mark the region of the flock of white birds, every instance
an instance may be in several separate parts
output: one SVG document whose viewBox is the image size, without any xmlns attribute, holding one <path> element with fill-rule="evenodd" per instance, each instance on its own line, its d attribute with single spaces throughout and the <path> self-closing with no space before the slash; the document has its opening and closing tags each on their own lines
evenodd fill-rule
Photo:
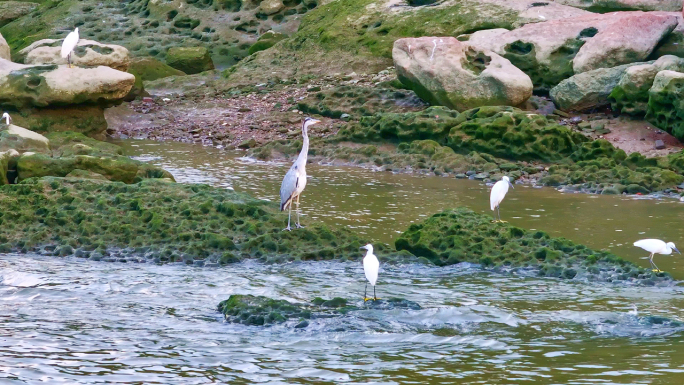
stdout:
<svg viewBox="0 0 684 385">
<path fill-rule="evenodd" d="M 281 201 L 280 206 L 281 212 L 289 208 L 288 224 L 284 231 L 291 231 L 290 220 L 291 216 L 292 202 L 295 202 L 297 219 L 295 228 L 303 228 L 299 222 L 299 198 L 306 185 L 306 166 L 308 155 L 309 143 L 308 128 L 321 121 L 308 117 L 304 120 L 302 128 L 303 142 L 302 149 L 297 158 L 284 177 L 281 186 L 280 193 Z M 644 239 L 634 242 L 634 246 L 642 248 L 650 253 L 649 260 L 654 272 L 662 272 L 653 261 L 654 254 L 670 255 L 674 250 L 681 254 L 674 243 L 655 239 Z M 508 176 L 503 176 L 501 180 L 497 181 L 492 187 L 490 194 L 490 207 L 494 214 L 494 222 L 502 223 L 500 212 L 500 204 L 504 199 L 510 187 L 514 188 Z M 364 302 L 371 299 L 376 300 L 375 291 L 379 269 L 379 261 L 373 253 L 373 246 L 369 244 L 360 248 L 366 250 L 366 254 L 363 259 L 363 265 L 366 278 L 373 287 L 374 294 L 373 298 L 368 298 L 364 289 Z"/>
</svg>

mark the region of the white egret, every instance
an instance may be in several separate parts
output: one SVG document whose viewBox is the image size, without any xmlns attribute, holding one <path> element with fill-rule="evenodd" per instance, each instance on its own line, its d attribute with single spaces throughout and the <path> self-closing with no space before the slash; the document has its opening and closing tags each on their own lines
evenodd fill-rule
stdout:
<svg viewBox="0 0 684 385">
<path fill-rule="evenodd" d="M 492 211 L 496 209 L 499 217 L 497 221 L 495 218 L 494 222 L 506 222 L 501 220 L 499 208 L 500 205 L 508 191 L 509 186 L 514 188 L 507 176 L 503 176 L 501 180 L 495 183 L 491 190 L 490 197 L 490 206 Z"/>
<path fill-rule="evenodd" d="M 373 253 L 373 247 L 370 243 L 360 248 L 367 250 L 366 254 L 363 259 L 363 263 L 364 271 L 367 280 L 364 291 L 364 302 L 371 299 L 366 297 L 367 289 L 367 285 L 369 281 L 373 287 L 374 296 L 372 299 L 377 300 L 375 288 L 378 276 L 379 268 L 379 262 L 377 258 Z"/>
<path fill-rule="evenodd" d="M 654 254 L 660 254 L 667 255 L 671 254 L 673 250 L 681 254 L 681 253 L 676 247 L 674 243 L 670 242 L 667 243 L 661 240 L 655 239 L 645 239 L 634 242 L 634 246 L 638 247 L 650 252 L 649 260 L 654 272 L 660 272 L 661 270 L 657 267 L 653 261 Z"/>
<path fill-rule="evenodd" d="M 8 127 L 11 123 L 11 119 L 10 115 L 6 112 L 5 112 L 0 119 L 5 119 L 6 124 Z"/>
<path fill-rule="evenodd" d="M 299 222 L 299 198 L 307 183 L 306 166 L 308 155 L 309 142 L 308 133 L 308 128 L 313 125 L 321 121 L 308 117 L 304 120 L 302 128 L 303 142 L 302 149 L 298 157 L 286 174 L 282 182 L 280 192 L 281 201 L 280 210 L 283 211 L 289 207 L 288 224 L 284 230 L 291 231 L 290 223 L 291 215 L 292 201 L 295 201 L 297 218 L 296 228 L 302 228 Z"/>
<path fill-rule="evenodd" d="M 79 40 L 79 35 L 78 28 L 75 28 L 75 30 L 69 33 L 62 43 L 61 52 L 61 57 L 66 58 L 68 63 L 68 67 L 71 68 L 70 58 L 73 51 L 77 45 Z"/>
</svg>

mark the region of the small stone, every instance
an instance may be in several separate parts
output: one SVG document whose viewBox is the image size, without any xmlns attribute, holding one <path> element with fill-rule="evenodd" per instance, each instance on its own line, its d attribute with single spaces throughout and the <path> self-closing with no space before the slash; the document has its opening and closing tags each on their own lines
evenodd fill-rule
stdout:
<svg viewBox="0 0 684 385">
<path fill-rule="evenodd" d="M 248 112 L 253 111 L 250 108 L 246 107 L 240 107 L 238 110 L 238 112 Z"/>
<path fill-rule="evenodd" d="M 486 173 L 480 173 L 475 175 L 474 174 L 474 179 L 477 180 L 484 180 L 490 176 Z"/>
<path fill-rule="evenodd" d="M 472 170 L 468 171 L 464 174 L 467 176 L 472 176 L 476 174 L 477 174 L 477 172 Z"/>
<path fill-rule="evenodd" d="M 664 140 L 656 140 L 655 143 L 655 149 L 665 149 L 666 147 L 666 146 L 663 141 Z"/>
<path fill-rule="evenodd" d="M 242 149 L 248 149 L 253 148 L 257 146 L 257 143 L 255 139 L 253 138 L 246 140 L 239 144 L 238 147 Z"/>
<path fill-rule="evenodd" d="M 295 326 L 295 329 L 305 328 L 305 327 L 309 326 L 309 322 L 305 320 L 303 320 Z"/>
<path fill-rule="evenodd" d="M 455 178 L 459 179 L 463 179 L 467 178 L 467 175 L 463 173 L 459 173 L 455 175 Z"/>
<path fill-rule="evenodd" d="M 351 117 L 349 114 L 345 113 L 340 116 L 340 119 L 345 121 L 349 121 Z"/>
</svg>

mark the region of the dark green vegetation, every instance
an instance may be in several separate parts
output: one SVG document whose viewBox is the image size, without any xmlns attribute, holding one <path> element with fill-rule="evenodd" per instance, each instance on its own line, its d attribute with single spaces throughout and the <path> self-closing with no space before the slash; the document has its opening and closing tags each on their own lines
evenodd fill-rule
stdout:
<svg viewBox="0 0 684 385">
<path fill-rule="evenodd" d="M 502 223 L 493 223 L 490 216 L 475 213 L 469 209 L 459 208 L 438 213 L 421 223 L 412 225 L 395 241 L 397 250 L 406 250 L 418 256 L 426 258 L 437 265 L 450 265 L 462 262 L 470 262 L 497 269 L 534 269 L 542 276 L 571 279 L 588 275 L 590 279 L 630 281 L 651 285 L 657 282 L 672 280 L 668 273 L 653 274 L 649 269 L 639 267 L 608 252 L 591 250 L 585 246 L 574 243 L 564 238 L 554 238 L 541 231 L 531 231 Z"/>
<path fill-rule="evenodd" d="M 401 112 L 422 110 L 427 105 L 411 91 L 387 87 L 359 87 L 347 85 L 339 85 L 332 88 L 321 90 L 299 102 L 297 106 L 299 110 L 309 114 L 315 114 L 336 119 L 340 118 L 345 114 L 358 119 L 363 116 L 368 116 L 382 112 Z"/>
<path fill-rule="evenodd" d="M 294 303 L 284 300 L 277 300 L 262 296 L 244 295 L 231 295 L 228 299 L 219 303 L 218 311 L 224 314 L 226 321 L 234 323 L 257 326 L 282 323 L 290 319 L 296 319 L 300 321 L 294 328 L 302 328 L 308 326 L 308 320 L 322 317 L 327 318 L 347 314 L 348 312 L 366 309 L 388 310 L 403 309 L 418 310 L 422 307 L 416 303 L 401 298 L 390 298 L 386 300 L 369 301 L 360 306 L 348 304 L 350 300 L 337 297 L 330 300 L 315 298 L 311 304 Z M 360 297 L 357 302 L 363 302 Z"/>
<path fill-rule="evenodd" d="M 48 177 L 39 179 L 33 178 L 19 184 L 0 186 L 0 201 L 4 202 L 0 220 L 3 231 L 0 237 L 0 247 L 4 250 L 14 249 L 29 251 L 49 245 L 41 250 L 57 255 L 74 254 L 96 259 L 107 258 L 145 258 L 159 262 L 208 260 L 220 263 L 236 262 L 244 258 L 258 258 L 270 262 L 301 260 L 359 259 L 362 255 L 359 247 L 367 243 L 346 230 L 335 230 L 316 223 L 293 232 L 282 231 L 287 221 L 287 215 L 278 211 L 277 205 L 252 198 L 246 195 L 202 185 L 185 185 L 150 179 L 131 185 L 113 182 L 81 179 Z M 378 255 L 384 255 L 386 260 L 411 257 L 405 252 L 389 256 L 386 246 L 378 245 Z"/>
<path fill-rule="evenodd" d="M 310 155 L 328 160 L 336 159 L 361 164 L 368 164 L 394 171 L 410 170 L 441 175 L 447 174 L 466 178 L 465 172 L 476 173 L 475 179 L 498 179 L 504 174 L 517 178 L 524 176 L 537 179 L 546 186 L 576 185 L 599 192 L 610 193 L 645 193 L 673 188 L 684 181 L 682 165 L 684 154 L 674 154 L 661 158 L 647 158 L 637 153 L 628 155 L 605 140 L 594 141 L 548 118 L 511 107 L 482 107 L 460 113 L 441 107 L 431 107 L 422 111 L 402 113 L 378 113 L 347 124 L 332 138 L 312 141 Z M 301 142 L 274 142 L 252 151 L 255 156 L 266 159 L 277 154 L 295 155 L 301 146 Z"/>
</svg>

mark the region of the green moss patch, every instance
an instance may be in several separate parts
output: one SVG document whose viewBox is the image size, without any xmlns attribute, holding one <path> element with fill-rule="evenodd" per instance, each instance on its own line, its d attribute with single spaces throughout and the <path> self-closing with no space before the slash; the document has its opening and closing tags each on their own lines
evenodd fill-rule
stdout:
<svg viewBox="0 0 684 385">
<path fill-rule="evenodd" d="M 320 224 L 312 224 L 305 228 L 290 232 L 282 231 L 287 222 L 287 214 L 279 212 L 276 205 L 228 190 L 202 185 L 185 185 L 147 179 L 135 184 L 128 184 L 81 179 L 47 177 L 39 179 L 33 178 L 18 184 L 0 186 L 0 197 L 5 207 L 0 215 L 0 225 L 3 229 L 3 242 L 15 249 L 53 253 L 65 246 L 86 251 L 88 256 L 97 259 L 114 259 L 140 258 L 158 262 L 192 262 L 207 259 L 214 263 L 231 263 L 246 258 L 259 258 L 266 262 L 305 260 L 357 259 L 363 257 L 359 247 L 369 242 L 355 236 L 347 230 L 332 229 Z M 385 262 L 410 257 L 403 254 L 391 255 L 385 245 L 376 245 L 380 256 Z"/>
<path fill-rule="evenodd" d="M 418 224 L 413 225 L 397 239 L 395 243 L 397 250 L 406 250 L 441 266 L 467 262 L 479 264 L 485 267 L 502 270 L 507 269 L 535 269 L 538 275 L 566 279 L 581 277 L 611 281 L 628 281 L 633 283 L 652 284 L 664 281 L 672 281 L 668 273 L 653 274 L 649 269 L 639 267 L 608 252 L 593 250 L 564 238 L 554 238 L 543 232 L 526 230 L 505 223 L 493 223 L 490 216 L 476 213 L 463 207 L 438 213 Z"/>
<path fill-rule="evenodd" d="M 236 323 L 253 326 L 273 325 L 293 319 L 301 321 L 294 328 L 300 328 L 308 326 L 308 320 L 318 318 L 328 318 L 343 315 L 349 312 L 366 309 L 385 310 L 405 309 L 416 310 L 421 309 L 420 305 L 414 302 L 399 298 L 390 298 L 386 300 L 369 301 L 360 306 L 356 305 L 350 305 L 350 300 L 337 297 L 330 300 L 315 298 L 310 304 L 302 303 L 294 303 L 284 300 L 276 300 L 264 296 L 242 295 L 231 295 L 228 299 L 220 302 L 217 308 L 224 316 L 227 322 Z"/>
<path fill-rule="evenodd" d="M 381 112 L 385 113 L 415 111 L 424 109 L 426 105 L 411 91 L 393 88 L 387 88 L 381 87 L 373 88 L 348 85 L 340 85 L 329 89 L 321 90 L 299 102 L 297 106 L 299 110 L 309 114 L 314 114 L 337 119 L 341 118 L 346 114 L 354 118 L 374 115 Z"/>
</svg>

